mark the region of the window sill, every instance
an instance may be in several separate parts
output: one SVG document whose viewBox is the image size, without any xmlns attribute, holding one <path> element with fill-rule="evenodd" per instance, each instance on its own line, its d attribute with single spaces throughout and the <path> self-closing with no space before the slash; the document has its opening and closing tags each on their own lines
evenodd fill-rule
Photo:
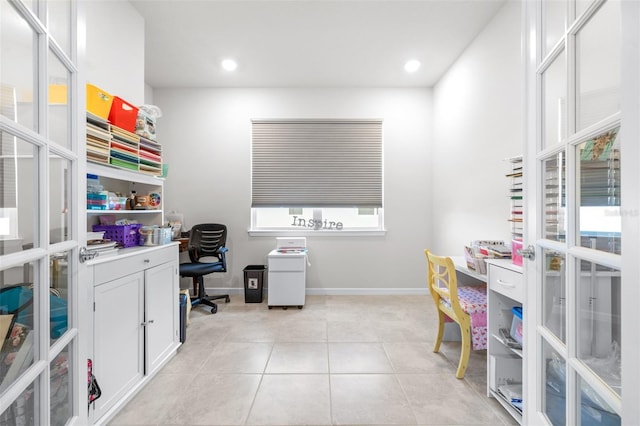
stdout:
<svg viewBox="0 0 640 426">
<path fill-rule="evenodd" d="M 254 230 L 250 229 L 248 232 L 249 236 L 255 236 L 259 237 L 264 236 L 271 236 L 280 237 L 284 236 L 325 237 L 358 237 L 381 236 L 386 235 L 386 230 L 371 229 L 365 230 L 352 230 L 330 231 L 328 230 L 324 231 L 320 230 L 316 231 L 303 230 L 299 231 L 297 230 Z"/>
</svg>

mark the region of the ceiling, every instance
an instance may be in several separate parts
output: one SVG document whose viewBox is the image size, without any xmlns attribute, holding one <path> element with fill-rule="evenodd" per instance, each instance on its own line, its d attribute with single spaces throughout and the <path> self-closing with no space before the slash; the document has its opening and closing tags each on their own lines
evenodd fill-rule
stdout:
<svg viewBox="0 0 640 426">
<path fill-rule="evenodd" d="M 497 12 L 505 0 L 258 0 L 251 1 L 238 0 L 130 0 L 145 20 L 145 80 L 152 88 L 183 87 L 432 87 Z M 417 59 L 423 64 L 417 72 L 410 74 L 404 71 L 404 63 L 410 59 Z M 235 72 L 224 71 L 219 63 L 226 58 L 234 58 L 239 65 Z"/>
</svg>

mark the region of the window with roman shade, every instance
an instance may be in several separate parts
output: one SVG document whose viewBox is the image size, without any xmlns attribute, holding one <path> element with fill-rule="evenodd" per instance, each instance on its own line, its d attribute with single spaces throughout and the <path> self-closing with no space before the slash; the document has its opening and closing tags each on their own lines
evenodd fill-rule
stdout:
<svg viewBox="0 0 640 426">
<path fill-rule="evenodd" d="M 382 208 L 382 120 L 376 119 L 253 119 L 252 124 L 252 208 L 279 207 L 343 207 Z"/>
</svg>

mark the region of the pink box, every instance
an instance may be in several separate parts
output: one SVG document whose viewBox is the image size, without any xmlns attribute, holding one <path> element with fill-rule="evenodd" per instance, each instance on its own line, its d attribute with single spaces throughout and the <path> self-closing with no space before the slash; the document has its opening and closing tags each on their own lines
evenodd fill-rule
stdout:
<svg viewBox="0 0 640 426">
<path fill-rule="evenodd" d="M 522 256 L 522 255 L 518 253 L 522 250 L 523 245 L 522 241 L 518 240 L 512 240 L 512 263 L 515 265 L 522 266 L 523 261 Z"/>
</svg>

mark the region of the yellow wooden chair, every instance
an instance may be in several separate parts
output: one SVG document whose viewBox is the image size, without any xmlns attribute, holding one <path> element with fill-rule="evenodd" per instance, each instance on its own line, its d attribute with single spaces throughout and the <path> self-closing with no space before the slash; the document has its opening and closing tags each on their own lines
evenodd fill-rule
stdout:
<svg viewBox="0 0 640 426">
<path fill-rule="evenodd" d="M 448 317 L 459 325 L 461 332 L 462 342 L 460 359 L 456 373 L 456 377 L 460 379 L 464 377 L 467 367 L 471 349 L 471 314 L 477 312 L 486 314 L 486 287 L 470 290 L 474 293 L 469 299 L 463 291 L 460 295 L 454 264 L 450 257 L 436 256 L 428 250 L 425 250 L 428 266 L 428 281 L 429 289 L 438 311 L 438 333 L 433 351 L 438 352 L 442 341 L 446 317 Z"/>
</svg>

